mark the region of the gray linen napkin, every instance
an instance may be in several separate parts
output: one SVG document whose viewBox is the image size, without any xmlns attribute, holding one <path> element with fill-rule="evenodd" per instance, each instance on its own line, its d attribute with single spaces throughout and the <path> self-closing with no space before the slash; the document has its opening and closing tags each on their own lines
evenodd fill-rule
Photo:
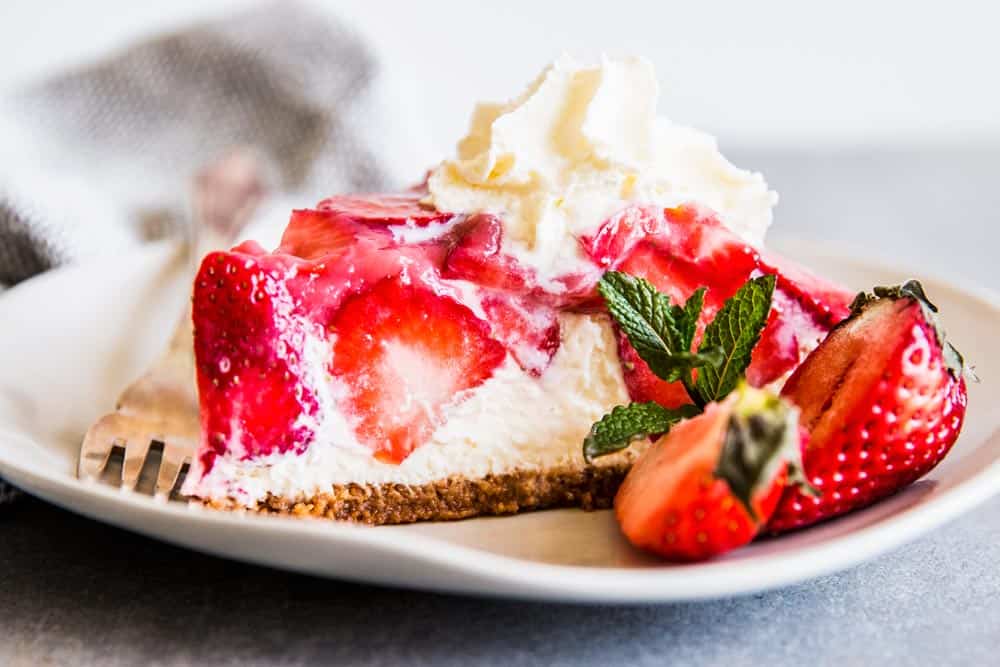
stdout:
<svg viewBox="0 0 1000 667">
<path fill-rule="evenodd" d="M 304 206 L 334 192 L 375 190 L 396 187 L 413 178 L 414 140 L 422 135 L 407 128 L 413 112 L 402 105 L 370 45 L 332 17 L 294 2 L 279 2 L 141 43 L 99 62 L 53 78 L 0 99 L 0 290 L 58 265 L 126 247 L 169 233 L 182 220 L 192 173 L 237 145 L 251 145 L 263 157 L 272 189 Z M 0 480 L 0 505 L 9 500 L 11 489 Z"/>
</svg>

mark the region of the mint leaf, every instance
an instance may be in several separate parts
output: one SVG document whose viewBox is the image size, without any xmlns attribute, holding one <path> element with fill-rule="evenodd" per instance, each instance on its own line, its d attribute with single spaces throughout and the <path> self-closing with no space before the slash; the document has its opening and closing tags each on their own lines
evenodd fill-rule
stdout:
<svg viewBox="0 0 1000 667">
<path fill-rule="evenodd" d="M 691 353 L 691 343 L 703 303 L 704 290 L 697 290 L 683 307 L 671 305 L 669 296 L 660 292 L 647 280 L 621 272 L 611 271 L 604 274 L 598 284 L 598 289 L 605 301 L 609 312 L 619 325 L 640 357 L 658 377 L 668 382 L 689 378 L 691 370 L 721 361 L 721 353 L 710 346 Z"/>
<path fill-rule="evenodd" d="M 682 332 L 684 335 L 684 350 L 690 350 L 692 345 L 698 322 L 703 308 L 704 298 L 707 288 L 701 287 L 694 291 L 685 304 L 684 308 L 683 327 Z"/>
<path fill-rule="evenodd" d="M 775 275 L 766 275 L 748 281 L 726 302 L 706 329 L 700 345 L 699 353 L 720 348 L 723 352 L 721 364 L 716 365 L 705 365 L 699 372 L 694 388 L 697 395 L 691 397 L 702 404 L 723 399 L 735 388 L 750 363 L 752 352 L 768 319 L 776 280 Z"/>
<path fill-rule="evenodd" d="M 589 434 L 584 440 L 583 453 L 585 460 L 589 463 L 595 458 L 619 451 L 627 447 L 631 442 L 648 436 L 667 432 L 676 422 L 700 414 L 700 409 L 690 404 L 674 409 L 667 409 L 654 402 L 634 403 L 627 406 L 618 406 L 593 425 Z"/>
</svg>

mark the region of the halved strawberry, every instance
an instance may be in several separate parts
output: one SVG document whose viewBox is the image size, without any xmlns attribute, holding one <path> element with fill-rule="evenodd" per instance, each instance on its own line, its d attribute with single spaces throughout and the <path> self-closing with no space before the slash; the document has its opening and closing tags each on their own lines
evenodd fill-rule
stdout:
<svg viewBox="0 0 1000 667">
<path fill-rule="evenodd" d="M 797 463 L 801 434 L 797 424 L 797 412 L 775 395 L 743 385 L 720 403 L 710 403 L 703 414 L 678 423 L 639 457 L 615 496 L 615 512 L 622 531 L 632 544 L 673 560 L 690 561 L 709 558 L 750 542 L 772 514 L 785 488 L 790 466 Z"/>
<path fill-rule="evenodd" d="M 436 208 L 420 203 L 423 195 L 420 191 L 394 194 L 367 194 L 339 195 L 322 200 L 316 207 L 318 210 L 331 212 L 355 221 L 369 224 L 392 225 L 406 224 L 423 227 L 433 223 L 444 222 L 452 218 L 454 214 L 437 210 Z"/>
<path fill-rule="evenodd" d="M 490 336 L 490 325 L 476 316 L 471 310 L 451 297 L 437 292 L 410 275 L 384 279 L 368 291 L 347 299 L 328 328 L 334 336 L 331 375 L 344 386 L 340 405 L 352 421 L 358 441 L 371 448 L 379 460 L 400 462 L 429 438 L 440 423 L 444 406 L 462 398 L 462 392 L 477 386 L 489 378 L 506 356 L 505 348 Z"/>
<path fill-rule="evenodd" d="M 937 320 L 936 309 L 927 299 L 919 283 L 912 281 L 896 288 L 876 288 L 874 295 L 860 295 L 853 304 L 851 317 L 835 328 L 790 377 L 781 394 L 801 409 L 803 425 L 810 431 L 810 442 L 804 453 L 805 475 L 822 495 L 810 497 L 789 489 L 768 526 L 775 533 L 804 526 L 869 504 L 896 491 L 927 473 L 946 455 L 957 438 L 963 422 L 967 400 L 961 357 L 946 340 Z"/>
<path fill-rule="evenodd" d="M 312 432 L 297 423 L 301 415 L 314 413 L 318 406 L 312 391 L 301 382 L 301 361 L 298 354 L 303 336 L 302 324 L 292 316 L 293 300 L 282 277 L 287 273 L 291 259 L 272 255 L 257 256 L 240 252 L 215 252 L 204 259 L 195 282 L 192 314 L 195 333 L 195 351 L 205 447 L 200 462 L 206 472 L 211 467 L 216 456 L 227 452 L 230 446 L 240 447 L 235 454 L 242 457 L 265 455 L 273 452 L 302 451 L 312 439 Z"/>
</svg>

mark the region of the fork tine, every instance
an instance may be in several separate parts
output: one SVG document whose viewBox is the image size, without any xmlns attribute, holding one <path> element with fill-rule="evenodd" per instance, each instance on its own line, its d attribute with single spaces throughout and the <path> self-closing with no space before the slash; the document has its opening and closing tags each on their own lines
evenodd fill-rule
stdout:
<svg viewBox="0 0 1000 667">
<path fill-rule="evenodd" d="M 181 469 L 186 460 L 190 448 L 185 446 L 165 442 L 156 484 L 156 496 L 161 499 L 168 499 L 177 481 Z"/>
<path fill-rule="evenodd" d="M 104 416 L 91 426 L 84 439 L 78 464 L 78 477 L 95 479 L 99 477 L 107 465 L 112 450 L 117 442 L 121 442 L 118 435 L 121 431 L 121 420 L 119 415 L 113 413 Z"/>
<path fill-rule="evenodd" d="M 131 434 L 126 443 L 124 459 L 122 470 L 122 488 L 130 491 L 134 489 L 142 472 L 151 444 L 151 438 L 147 435 L 141 433 L 137 434 Z"/>
</svg>

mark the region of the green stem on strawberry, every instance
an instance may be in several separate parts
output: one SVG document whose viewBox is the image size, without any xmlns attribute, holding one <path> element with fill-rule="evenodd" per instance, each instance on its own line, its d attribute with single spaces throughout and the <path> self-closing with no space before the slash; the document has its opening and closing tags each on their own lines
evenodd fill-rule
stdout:
<svg viewBox="0 0 1000 667">
<path fill-rule="evenodd" d="M 695 385 L 695 381 L 692 374 L 686 374 L 681 381 L 683 386 L 692 402 L 699 410 L 703 410 L 706 404 L 697 390 Z"/>
</svg>

